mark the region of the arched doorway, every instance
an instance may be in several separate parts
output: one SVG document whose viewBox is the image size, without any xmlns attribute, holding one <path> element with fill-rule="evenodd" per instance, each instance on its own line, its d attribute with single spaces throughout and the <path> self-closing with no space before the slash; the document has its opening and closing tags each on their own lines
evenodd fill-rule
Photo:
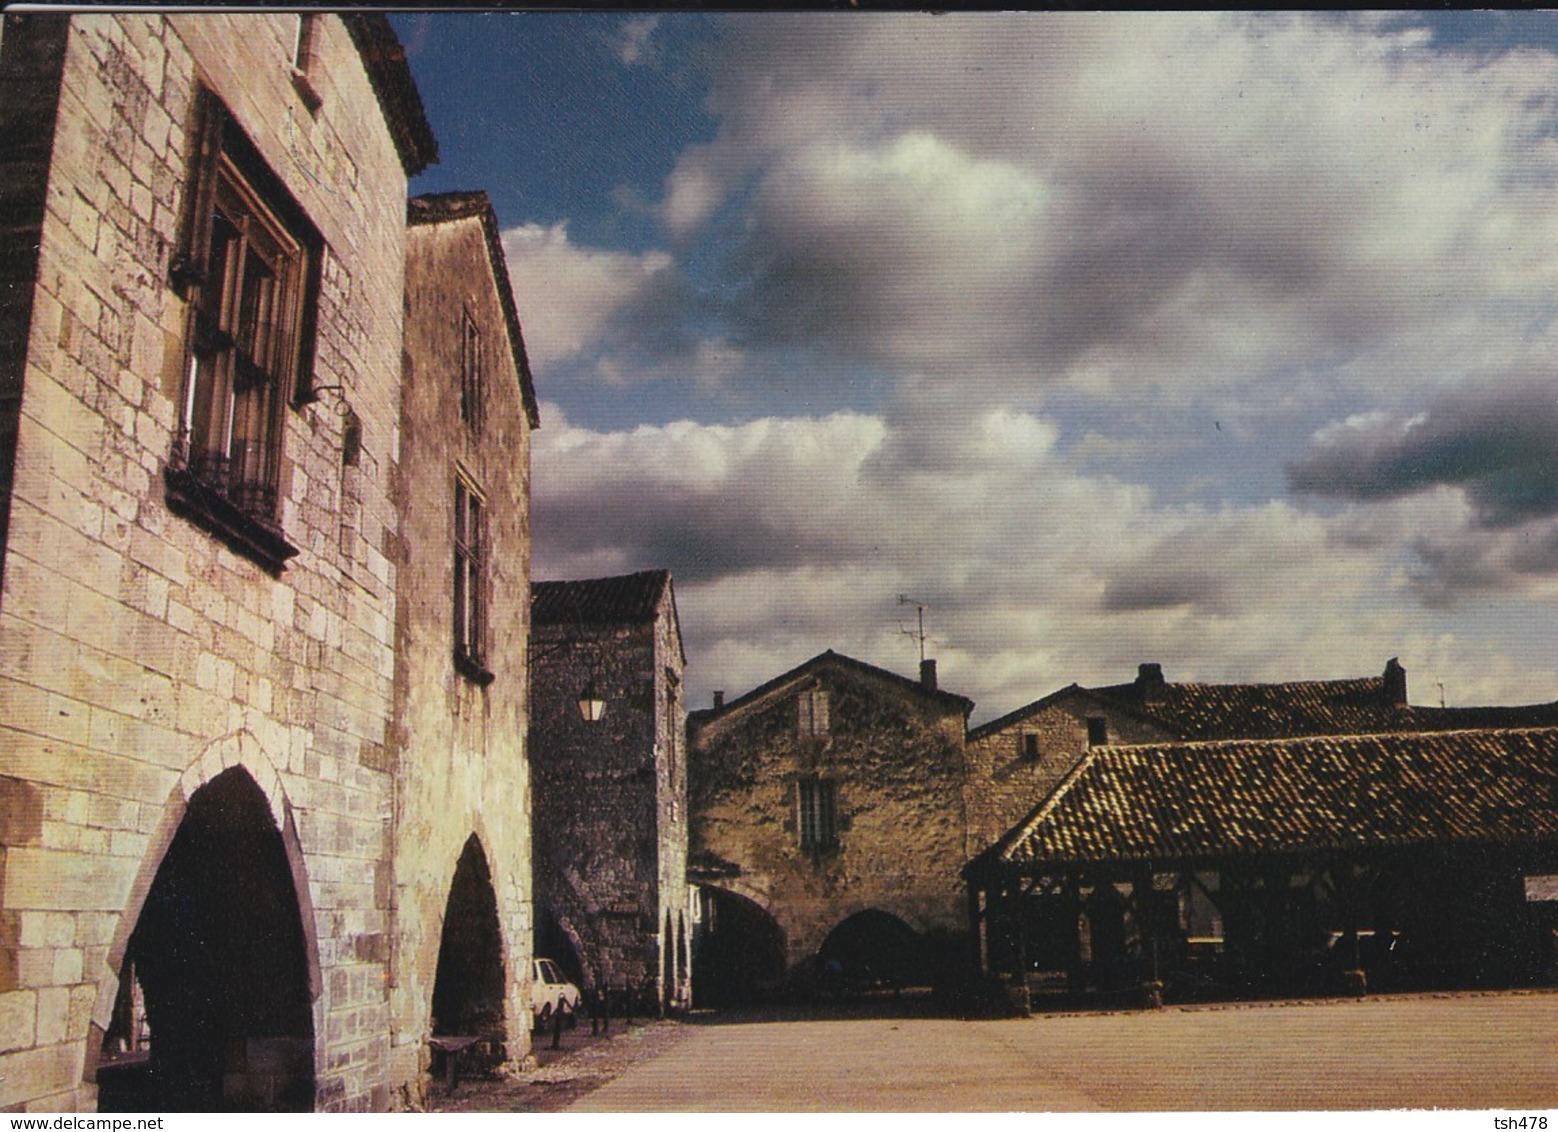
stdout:
<svg viewBox="0 0 1558 1132">
<path fill-rule="evenodd" d="M 536 958 L 550 958 L 555 962 L 567 978 L 588 995 L 596 989 L 596 979 L 593 970 L 586 967 L 574 934 L 569 927 L 551 908 L 537 908 L 535 931 L 533 935 L 533 952 Z"/>
<path fill-rule="evenodd" d="M 703 915 L 693 945 L 693 982 L 694 1004 L 700 1007 L 723 1007 L 755 1003 L 775 996 L 783 987 L 786 971 L 786 945 L 783 931 L 771 915 L 752 900 L 721 888 L 702 887 Z"/>
<path fill-rule="evenodd" d="M 818 972 L 824 986 L 835 982 L 839 989 L 861 992 L 880 989 L 899 991 L 905 988 L 930 986 L 931 980 L 925 938 L 902 919 L 885 911 L 870 909 L 851 915 L 832 930 L 818 950 Z"/>
<path fill-rule="evenodd" d="M 505 1034 L 505 985 L 503 951 L 496 899 L 487 860 L 476 835 L 467 840 L 456 867 L 446 906 L 432 997 L 432 1036 L 468 1036 L 485 1038 L 489 1061 L 495 1065 L 506 1059 Z"/>
<path fill-rule="evenodd" d="M 307 948 L 296 889 L 283 840 L 265 796 L 244 769 L 232 767 L 192 794 L 180 825 L 157 870 L 126 947 L 116 1010 L 105 1036 L 98 1074 L 100 1111 L 308 1111 L 314 1105 L 314 1037 Z"/>
</svg>

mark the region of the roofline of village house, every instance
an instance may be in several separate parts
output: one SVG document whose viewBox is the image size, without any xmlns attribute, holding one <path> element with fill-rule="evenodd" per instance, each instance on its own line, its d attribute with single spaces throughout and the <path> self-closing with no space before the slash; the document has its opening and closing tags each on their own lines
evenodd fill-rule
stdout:
<svg viewBox="0 0 1558 1132">
<path fill-rule="evenodd" d="M 341 17 L 362 59 L 371 85 L 390 131 L 407 177 L 414 176 L 439 161 L 437 140 L 427 117 L 404 50 L 386 14 L 382 12 L 345 12 Z"/>
<path fill-rule="evenodd" d="M 802 676 L 809 671 L 828 662 L 838 662 L 870 675 L 883 678 L 902 686 L 905 690 L 961 708 L 965 721 L 975 706 L 974 701 L 961 695 L 936 688 L 928 688 L 921 682 L 891 671 L 828 649 L 717 709 L 704 709 L 689 713 L 689 723 L 704 726 L 725 718 Z"/>
<path fill-rule="evenodd" d="M 488 194 L 482 190 L 420 195 L 408 201 L 407 225 L 424 226 L 477 217 L 482 223 L 488 255 L 505 320 L 511 353 L 514 361 L 527 418 L 532 429 L 540 428 L 539 410 L 535 390 L 495 212 Z"/>
<path fill-rule="evenodd" d="M 1147 713 L 1100 690 L 1073 683 L 1022 707 L 970 730 L 965 739 L 969 742 L 978 741 L 1018 723 L 1067 696 L 1078 694 L 1115 713 L 1172 733 L 1178 738 L 1183 738 L 1183 729 L 1159 717 Z"/>
</svg>

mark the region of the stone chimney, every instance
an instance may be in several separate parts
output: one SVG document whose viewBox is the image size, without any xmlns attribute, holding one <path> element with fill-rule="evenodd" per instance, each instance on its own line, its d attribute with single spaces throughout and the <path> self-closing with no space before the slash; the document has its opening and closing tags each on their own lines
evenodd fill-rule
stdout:
<svg viewBox="0 0 1558 1132">
<path fill-rule="evenodd" d="M 938 688 L 936 659 L 923 659 L 920 665 L 920 682 L 925 689 L 933 691 Z"/>
<path fill-rule="evenodd" d="M 713 711 L 719 711 L 724 709 L 724 698 L 725 694 L 723 690 L 716 690 L 712 692 L 713 700 Z"/>
<path fill-rule="evenodd" d="M 1165 686 L 1165 680 L 1162 669 L 1161 664 L 1153 662 L 1139 664 L 1138 675 L 1135 682 L 1136 686 L 1141 692 L 1144 701 L 1154 701 L 1160 697 Z"/>
<path fill-rule="evenodd" d="M 1392 657 L 1387 663 L 1384 672 L 1384 689 L 1383 693 L 1385 701 L 1390 704 L 1405 705 L 1407 701 L 1407 692 L 1406 671 L 1397 658 Z"/>
</svg>

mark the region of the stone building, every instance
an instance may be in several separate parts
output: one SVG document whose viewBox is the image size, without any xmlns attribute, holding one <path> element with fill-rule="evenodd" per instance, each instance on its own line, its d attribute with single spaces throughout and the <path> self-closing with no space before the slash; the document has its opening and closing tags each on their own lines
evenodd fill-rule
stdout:
<svg viewBox="0 0 1558 1132">
<path fill-rule="evenodd" d="M 939 950 L 964 924 L 964 900 L 959 871 L 965 859 L 963 738 L 972 701 L 936 688 L 934 661 L 925 662 L 918 682 L 829 650 L 741 697 L 689 716 L 693 870 L 703 895 L 697 971 L 701 1000 L 712 1003 L 740 999 L 834 974 L 853 985 L 921 983 L 934 977 Z"/>
<path fill-rule="evenodd" d="M 488 1037 L 488 1058 L 523 1054 L 528 1047 L 531 922 L 529 859 L 530 805 L 526 755 L 528 694 L 530 433 L 540 420 L 494 211 L 484 192 L 418 197 L 410 202 L 400 448 L 394 491 L 400 516 L 392 764 L 395 769 L 393 1075 L 398 1082 L 423 1082 L 430 1037 Z"/>
<path fill-rule="evenodd" d="M 968 732 L 968 856 L 982 852 L 1023 817 L 1094 747 L 1228 739 L 1258 739 L 1558 725 L 1558 703 L 1511 707 L 1440 708 L 1409 704 L 1406 671 L 1393 657 L 1378 677 L 1263 683 L 1169 682 L 1158 664 L 1141 664 L 1134 682 L 1088 689 L 1074 684 Z"/>
<path fill-rule="evenodd" d="M 0 958 L 0 1108 L 383 1109 L 416 1080 L 440 929 L 461 845 L 477 834 L 505 932 L 524 934 L 524 824 L 477 818 L 476 790 L 524 810 L 523 765 L 472 772 L 477 750 L 522 761 L 524 661 L 516 654 L 487 661 L 492 680 L 449 671 L 450 532 L 413 507 L 410 529 L 437 540 L 425 557 L 407 541 L 401 390 L 408 246 L 454 257 L 484 221 L 406 225 L 407 179 L 436 158 L 436 147 L 398 43 L 382 15 L 147 13 L 7 15 L 0 41 L 0 270 L 7 293 L 0 324 Z M 503 302 L 500 265 L 479 255 L 456 299 L 415 299 L 429 345 L 452 305 L 467 303 L 484 339 L 496 425 L 523 444 L 522 363 Z M 524 471 L 495 468 L 494 433 L 456 456 L 496 505 L 516 507 Z M 445 643 L 429 644 L 436 617 L 417 607 L 396 618 L 403 571 L 431 570 L 436 557 Z M 428 704 L 396 681 L 398 634 L 426 673 L 438 657 L 448 700 Z M 486 647 L 508 647 L 525 636 L 522 595 L 492 600 Z M 400 812 L 437 848 L 424 872 L 395 851 Z M 451 747 L 434 751 L 391 721 L 397 710 L 440 720 Z M 490 517 L 508 547 L 524 541 L 524 509 Z M 491 567 L 488 584 L 523 585 L 523 559 Z M 444 514 L 458 489 L 447 462 L 433 491 Z M 456 803 L 439 817 L 424 773 L 436 774 Z M 508 1057 L 528 1052 L 511 1030 Z"/>
<path fill-rule="evenodd" d="M 532 590 L 532 669 L 530 754 L 533 779 L 534 876 L 538 953 L 553 957 L 589 992 L 634 992 L 636 1008 L 680 1009 L 691 1000 L 691 931 L 687 863 L 688 848 L 685 660 L 671 576 L 659 570 L 598 579 L 536 582 Z"/>
</svg>

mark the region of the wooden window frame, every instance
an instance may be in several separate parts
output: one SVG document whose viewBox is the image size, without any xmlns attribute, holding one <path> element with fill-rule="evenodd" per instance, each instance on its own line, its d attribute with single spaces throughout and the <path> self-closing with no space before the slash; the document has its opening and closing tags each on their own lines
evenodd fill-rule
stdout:
<svg viewBox="0 0 1558 1132">
<path fill-rule="evenodd" d="M 837 784 L 835 780 L 819 775 L 801 778 L 797 782 L 797 836 L 802 849 L 812 851 L 827 851 L 839 848 L 838 831 Z"/>
<path fill-rule="evenodd" d="M 185 202 L 183 243 L 170 264 L 170 284 L 187 302 L 184 369 L 174 450 L 165 470 L 168 505 L 275 574 L 299 551 L 285 538 L 279 522 L 287 408 L 309 399 L 322 244 L 320 235 L 218 99 L 204 90 L 199 94 L 195 154 Z"/>
<path fill-rule="evenodd" d="M 456 476 L 453 545 L 454 580 L 453 589 L 453 657 L 456 671 L 483 688 L 492 682 L 494 674 L 486 665 L 486 644 L 488 609 L 486 572 L 488 525 L 486 501 L 481 492 L 463 476 Z"/>
</svg>

